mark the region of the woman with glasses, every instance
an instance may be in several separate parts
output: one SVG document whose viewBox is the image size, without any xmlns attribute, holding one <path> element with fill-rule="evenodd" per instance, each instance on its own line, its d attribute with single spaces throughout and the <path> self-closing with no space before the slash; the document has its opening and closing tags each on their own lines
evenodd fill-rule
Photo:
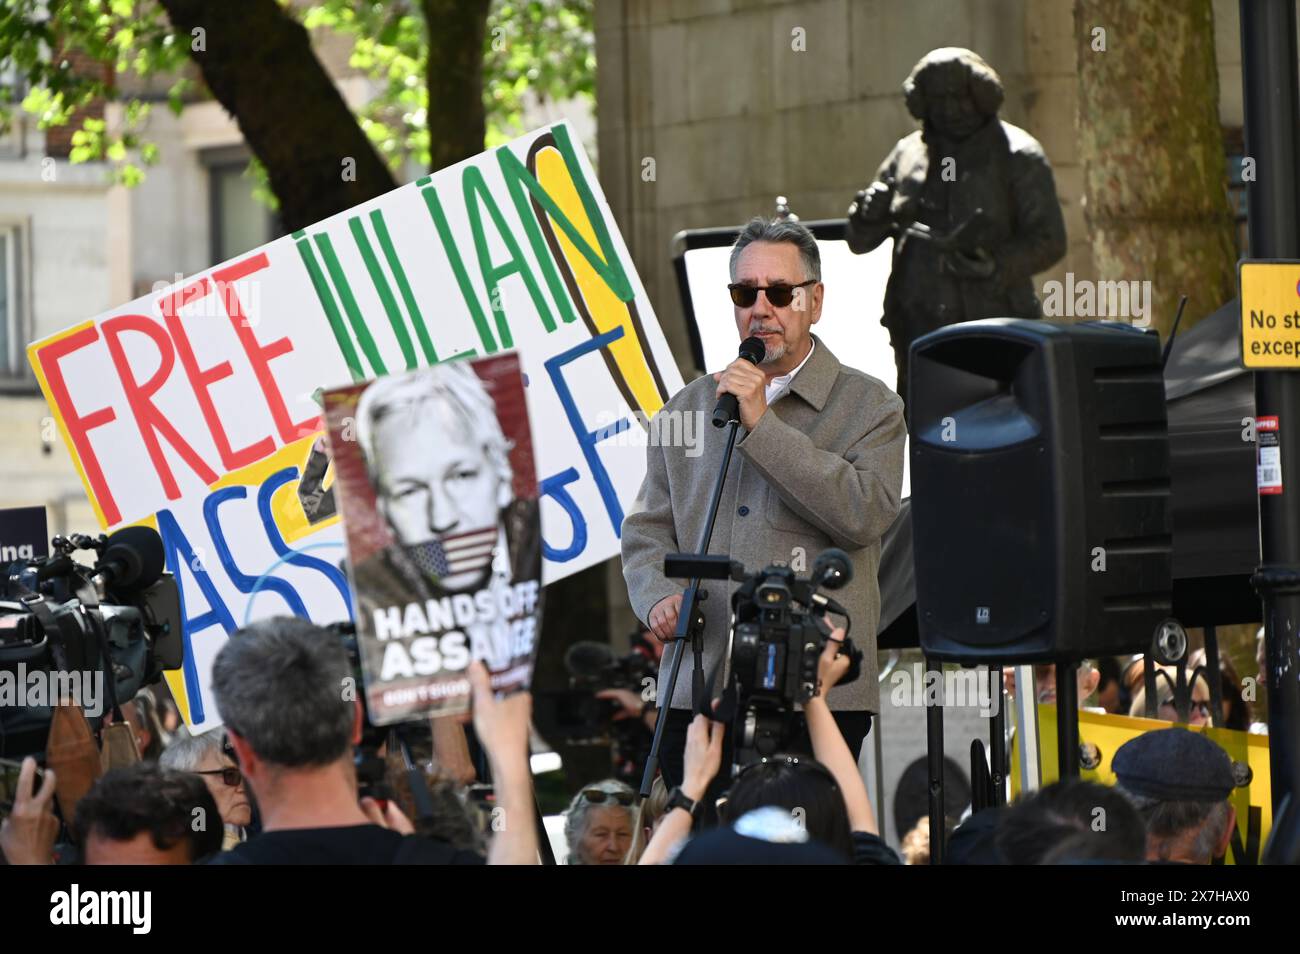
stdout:
<svg viewBox="0 0 1300 954">
<path fill-rule="evenodd" d="M 634 790 L 624 783 L 611 779 L 593 784 L 581 790 L 573 799 L 565 815 L 565 833 L 569 851 L 568 863 L 575 865 L 625 865 L 633 840 L 636 810 Z"/>
<path fill-rule="evenodd" d="M 224 730 L 216 729 L 195 737 L 180 730 L 171 745 L 158 758 L 161 766 L 198 775 L 207 785 L 217 805 L 225 831 L 221 850 L 227 850 L 244 840 L 244 829 L 251 821 L 251 806 L 240 770 L 223 746 Z"/>
</svg>

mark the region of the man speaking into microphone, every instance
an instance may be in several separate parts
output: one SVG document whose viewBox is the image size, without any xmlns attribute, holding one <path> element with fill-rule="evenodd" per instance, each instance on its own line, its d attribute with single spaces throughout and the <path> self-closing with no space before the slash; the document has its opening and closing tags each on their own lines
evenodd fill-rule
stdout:
<svg viewBox="0 0 1300 954">
<path fill-rule="evenodd" d="M 742 230 L 730 253 L 730 291 L 739 341 L 757 335 L 765 351 L 756 365 L 743 355 L 720 372 L 701 377 L 680 390 L 661 410 L 711 419 L 722 394 L 737 399 L 741 431 L 727 472 L 709 552 L 728 555 L 753 573 L 770 564 L 783 563 L 805 577 L 818 553 L 831 546 L 846 550 L 852 562 L 852 581 L 834 595 L 851 616 L 853 641 L 865 652 L 860 679 L 830 691 L 828 702 L 856 758 L 879 705 L 876 646 L 880 601 L 877 578 L 882 536 L 899 511 L 905 435 L 902 400 L 878 379 L 844 366 L 810 330 L 820 319 L 824 295 L 819 250 L 812 232 L 796 222 L 755 218 Z M 636 502 L 621 528 L 623 570 L 634 612 L 661 641 L 676 633 L 684 583 L 663 576 L 665 554 L 692 551 L 701 537 L 710 495 L 726 448 L 726 430 L 709 428 L 702 445 L 690 449 L 649 441 L 646 476 Z M 705 674 L 719 672 L 715 692 L 721 692 L 734 583 L 723 580 L 703 580 Z M 691 658 L 684 657 L 664 731 L 660 764 L 669 787 L 682 784 L 682 760 L 691 713 Z M 664 655 L 658 686 L 666 687 L 668 654 Z"/>
</svg>

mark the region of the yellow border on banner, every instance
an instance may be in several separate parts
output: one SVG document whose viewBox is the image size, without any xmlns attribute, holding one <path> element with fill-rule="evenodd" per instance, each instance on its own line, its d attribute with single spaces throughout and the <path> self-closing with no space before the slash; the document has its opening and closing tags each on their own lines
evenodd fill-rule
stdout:
<svg viewBox="0 0 1300 954">
<path fill-rule="evenodd" d="M 559 245 L 561 253 L 595 325 L 593 336 L 621 327 L 625 330 L 623 337 L 611 343 L 608 348 L 642 412 L 652 418 L 663 406 L 651 369 L 654 356 L 642 346 L 632 321 L 631 307 L 636 301 L 625 303 L 618 298 L 563 230 L 553 226 L 552 230 Z M 539 181 L 597 255 L 601 255 L 601 246 L 566 163 L 557 148 L 548 145 L 536 154 L 536 174 Z"/>
<path fill-rule="evenodd" d="M 37 351 L 96 325 L 93 319 L 64 330 L 27 346 L 26 351 L 29 362 L 32 367 L 50 412 L 56 423 L 82 482 L 101 529 L 106 530 L 108 526 L 102 507 L 94 493 L 78 453 L 56 404 L 52 399 L 44 372 L 36 356 Z"/>
</svg>

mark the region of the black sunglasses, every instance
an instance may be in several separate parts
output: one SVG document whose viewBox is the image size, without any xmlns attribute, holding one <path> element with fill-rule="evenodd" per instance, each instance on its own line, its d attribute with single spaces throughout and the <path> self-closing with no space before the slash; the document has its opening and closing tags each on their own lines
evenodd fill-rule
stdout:
<svg viewBox="0 0 1300 954">
<path fill-rule="evenodd" d="M 795 285 L 779 284 L 764 287 L 739 283 L 728 284 L 732 301 L 738 307 L 749 307 L 755 304 L 759 291 L 765 292 L 768 302 L 777 307 L 785 307 L 790 305 L 793 299 L 795 289 L 817 284 L 817 280 L 808 280 Z"/>
<path fill-rule="evenodd" d="M 242 782 L 242 771 L 237 767 L 227 767 L 222 769 L 197 771 L 195 774 L 206 775 L 221 775 L 223 783 L 230 787 L 236 787 Z"/>
<path fill-rule="evenodd" d="M 593 804 L 602 804 L 610 800 L 615 801 L 620 805 L 625 807 L 633 805 L 636 793 L 626 792 L 607 792 L 597 789 L 585 789 L 581 793 L 583 799 Z"/>
</svg>

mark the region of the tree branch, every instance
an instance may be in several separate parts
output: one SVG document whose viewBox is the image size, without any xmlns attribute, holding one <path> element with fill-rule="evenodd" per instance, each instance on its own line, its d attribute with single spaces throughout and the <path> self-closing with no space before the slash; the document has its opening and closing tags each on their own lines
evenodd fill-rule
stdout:
<svg viewBox="0 0 1300 954">
<path fill-rule="evenodd" d="M 395 188 L 397 184 L 312 50 L 308 33 L 273 0 L 160 0 L 183 43 L 192 41 L 195 29 L 202 29 L 202 43 L 190 42 L 191 56 L 216 100 L 234 117 L 248 145 L 267 170 L 272 190 L 280 201 L 282 219 L 289 230 L 301 228 Z"/>
<path fill-rule="evenodd" d="M 486 128 L 483 81 L 484 47 L 490 0 L 421 0 L 428 37 L 429 51 L 427 76 L 430 153 L 430 171 L 434 172 L 482 152 L 485 144 Z"/>
</svg>

